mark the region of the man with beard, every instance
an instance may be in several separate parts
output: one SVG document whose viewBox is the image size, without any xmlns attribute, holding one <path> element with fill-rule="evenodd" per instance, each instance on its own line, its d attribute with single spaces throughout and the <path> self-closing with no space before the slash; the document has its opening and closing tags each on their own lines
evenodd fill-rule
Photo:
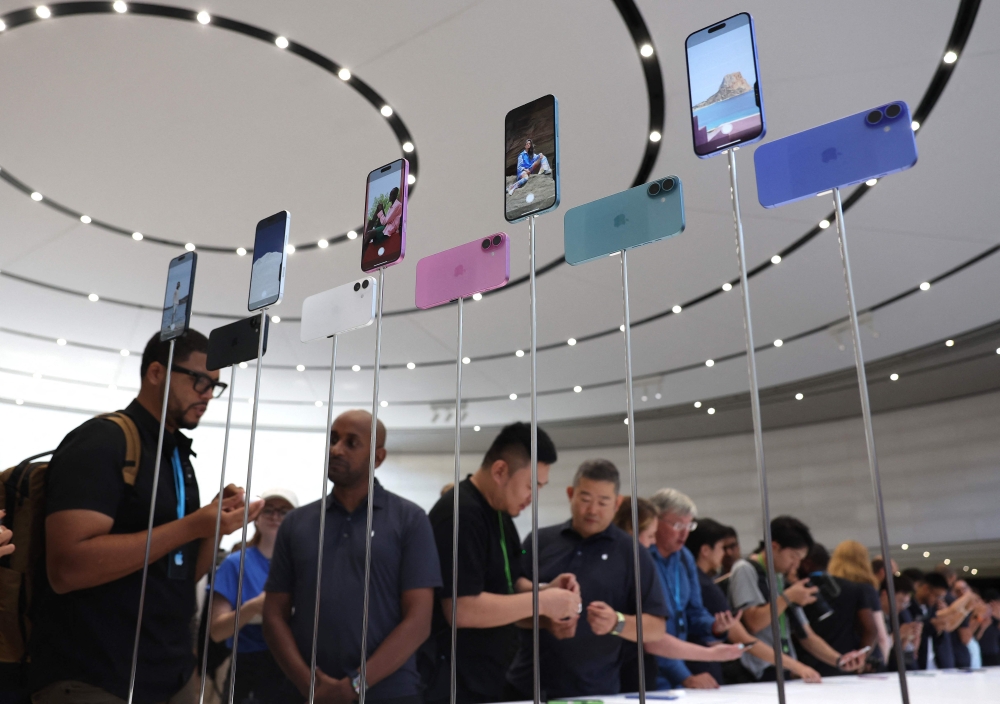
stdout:
<svg viewBox="0 0 1000 704">
<path fill-rule="evenodd" d="M 372 416 L 362 409 L 342 413 L 332 425 L 328 477 L 335 484 L 325 507 L 318 501 L 289 513 L 277 534 L 267 585 L 263 615 L 265 640 L 291 684 L 282 702 L 302 701 L 308 695 L 316 594 L 318 541 L 321 510 L 326 512 L 315 696 L 317 702 L 349 703 L 359 697 L 367 519 Z M 367 648 L 366 701 L 417 704 L 423 700 L 414 652 L 430 635 L 434 589 L 441 585 L 440 568 L 432 530 L 426 514 L 416 504 L 386 490 L 376 481 L 372 499 L 373 519 Z M 375 468 L 384 462 L 386 430 L 379 420 L 376 433 Z"/>
<path fill-rule="evenodd" d="M 42 704 L 69 702 L 121 702 L 128 694 L 162 402 L 167 374 L 171 376 L 136 680 L 135 699 L 139 702 L 189 702 L 197 700 L 191 627 L 195 606 L 195 584 L 213 564 L 218 545 L 213 544 L 218 497 L 202 508 L 192 462 L 191 440 L 179 431 L 196 428 L 211 399 L 226 388 L 206 366 L 207 338 L 192 329 L 177 339 L 172 369 L 167 369 L 169 344 L 156 333 L 146 345 L 141 362 L 141 384 L 138 396 L 122 413 L 126 418 L 122 426 L 103 417 L 90 420 L 66 436 L 53 455 L 45 477 L 45 575 L 37 581 L 30 646 L 33 701 Z M 228 535 L 242 526 L 244 490 L 231 485 L 223 493 L 221 533 Z M 141 447 L 138 469 L 126 467 L 126 428 L 136 430 Z M 251 505 L 250 520 L 262 509 L 263 501 Z"/>
</svg>

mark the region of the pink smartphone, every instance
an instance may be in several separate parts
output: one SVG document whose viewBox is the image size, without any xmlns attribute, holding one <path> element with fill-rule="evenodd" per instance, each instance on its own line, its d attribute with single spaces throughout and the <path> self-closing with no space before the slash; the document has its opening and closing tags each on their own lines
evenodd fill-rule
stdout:
<svg viewBox="0 0 1000 704">
<path fill-rule="evenodd" d="M 366 186 L 366 205 L 362 248 L 361 269 L 368 272 L 397 263 L 404 258 L 405 253 L 409 164 L 404 157 L 372 171 L 368 176 Z"/>
<path fill-rule="evenodd" d="M 503 287 L 508 283 L 510 276 L 510 249 L 508 236 L 503 232 L 422 258 L 417 264 L 416 274 L 415 303 L 418 308 L 427 309 L 476 294 Z"/>
</svg>

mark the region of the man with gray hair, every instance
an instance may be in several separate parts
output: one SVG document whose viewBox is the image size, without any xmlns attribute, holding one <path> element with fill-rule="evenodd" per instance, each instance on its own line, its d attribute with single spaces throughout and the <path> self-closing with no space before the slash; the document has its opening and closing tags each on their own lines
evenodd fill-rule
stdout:
<svg viewBox="0 0 1000 704">
<path fill-rule="evenodd" d="M 713 641 L 725 639 L 729 629 L 740 617 L 727 610 L 713 616 L 703 605 L 696 561 L 690 551 L 684 546 L 689 534 L 697 525 L 695 518 L 698 509 L 689 497 L 676 489 L 663 488 L 649 498 L 659 514 L 655 545 L 649 549 L 662 584 L 668 608 L 667 632 L 682 640 L 689 640 L 704 645 Z M 702 689 L 719 687 L 719 683 L 708 673 L 692 674 L 682 659 L 658 657 L 659 670 L 656 679 L 656 689 L 671 689 L 679 686 Z"/>
</svg>

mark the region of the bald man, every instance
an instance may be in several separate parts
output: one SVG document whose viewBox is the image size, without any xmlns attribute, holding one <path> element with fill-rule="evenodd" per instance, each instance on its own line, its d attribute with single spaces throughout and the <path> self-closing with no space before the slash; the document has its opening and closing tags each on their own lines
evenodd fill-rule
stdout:
<svg viewBox="0 0 1000 704">
<path fill-rule="evenodd" d="M 318 536 L 321 510 L 326 510 L 319 634 L 317 646 L 316 702 L 348 703 L 359 698 L 365 550 L 372 415 L 360 409 L 342 413 L 332 425 L 328 478 L 335 484 L 325 507 L 318 501 L 291 512 L 284 520 L 277 536 L 267 584 L 263 616 L 265 637 L 276 661 L 293 686 L 268 697 L 276 701 L 301 701 L 308 695 L 317 569 Z M 422 697 L 414 652 L 430 635 L 434 591 L 442 582 L 434 536 L 427 515 L 415 504 L 384 489 L 376 479 L 372 500 L 373 516 L 366 701 L 399 704 L 420 704 Z M 375 468 L 384 462 L 386 430 L 379 420 L 376 433 Z"/>
</svg>

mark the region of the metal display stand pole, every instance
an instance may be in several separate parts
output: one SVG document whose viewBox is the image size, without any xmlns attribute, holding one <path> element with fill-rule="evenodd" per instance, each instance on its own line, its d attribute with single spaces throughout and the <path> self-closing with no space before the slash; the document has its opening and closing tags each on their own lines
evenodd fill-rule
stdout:
<svg viewBox="0 0 1000 704">
<path fill-rule="evenodd" d="M 457 301 L 458 317 L 456 371 L 456 412 L 455 435 L 455 471 L 453 495 L 453 537 L 451 593 L 452 597 L 451 620 L 451 652 L 450 704 L 456 704 L 457 692 L 457 617 L 459 514 L 459 501 L 461 474 L 460 454 L 461 448 L 461 406 L 462 384 L 463 300 L 460 296 Z"/>
<path fill-rule="evenodd" d="M 230 684 L 228 700 L 229 704 L 234 703 L 240 624 L 240 610 L 242 606 L 243 584 L 245 560 L 247 549 L 247 534 L 251 496 L 252 468 L 253 464 L 262 367 L 262 360 L 265 337 L 267 308 L 263 308 L 261 312 L 260 329 L 257 358 L 256 375 L 253 402 L 248 465 L 244 501 L 244 509 L 238 579 L 236 605 L 234 613 L 234 631 L 230 670 Z"/>
<path fill-rule="evenodd" d="M 909 704 L 908 688 L 900 635 L 899 618 L 894 589 L 892 565 L 888 547 L 888 538 L 880 476 L 877 461 L 868 389 L 859 329 L 856 303 L 853 288 L 846 238 L 846 231 L 840 189 L 834 187 L 833 194 L 849 310 L 860 394 L 868 457 L 875 502 L 882 558 L 885 566 L 887 592 L 893 637 L 896 648 L 896 656 L 901 696 L 904 704 Z"/>
<path fill-rule="evenodd" d="M 537 341 L 536 306 L 536 280 L 535 215 L 529 217 L 530 335 L 530 458 L 532 510 L 531 519 L 532 531 L 531 535 L 532 555 L 532 632 L 533 654 L 533 696 L 534 704 L 540 704 L 541 700 L 539 639 L 539 579 L 538 546 L 538 468 L 537 445 L 537 383 L 536 354 Z"/>
<path fill-rule="evenodd" d="M 774 645 L 775 667 L 779 704 L 785 704 L 784 671 L 782 661 L 782 646 L 777 605 L 778 595 L 771 536 L 769 500 L 762 431 L 759 394 L 753 337 L 744 240 L 739 201 L 735 148 L 728 149 L 728 162 L 740 277 L 750 390 L 750 398 L 754 431 L 756 458 L 760 488 L 767 575 L 768 575 L 772 641 Z"/>
<path fill-rule="evenodd" d="M 147 582 L 154 519 L 165 429 L 166 418 L 172 371 L 172 365 L 175 348 L 175 338 L 169 341 L 169 346 L 165 380 L 153 477 L 145 550 L 136 628 L 132 658 L 128 700 L 129 704 L 133 702 L 140 638 Z"/>
<path fill-rule="evenodd" d="M 213 545 L 218 549 L 220 536 L 223 495 L 225 487 L 225 474 L 228 452 L 228 447 L 234 396 L 235 392 L 235 380 L 237 365 L 232 365 L 229 389 L 229 394 L 220 479 L 218 497 L 218 504 Z M 204 704 L 204 698 L 206 686 L 208 653 L 210 640 L 211 624 L 211 617 L 214 599 L 216 574 L 216 564 L 215 555 L 210 568 L 208 601 L 206 614 L 207 620 L 203 645 L 203 653 L 201 669 L 199 704 Z"/>
<path fill-rule="evenodd" d="M 315 593 L 309 692 L 308 699 L 308 704 L 314 704 L 317 660 L 317 647 L 320 616 L 322 571 L 327 507 L 329 462 L 330 458 L 330 445 L 332 429 L 338 335 L 333 335 L 332 353 L 326 431 L 326 439 L 321 494 L 317 563 L 316 593 Z"/>
<path fill-rule="evenodd" d="M 367 642 L 369 617 L 371 557 L 371 544 L 373 525 L 374 476 L 377 434 L 377 414 L 379 403 L 379 385 L 383 298 L 384 294 L 384 277 L 385 267 L 380 267 L 379 272 L 377 303 L 375 356 L 374 367 L 372 415 L 370 446 L 367 510 L 364 593 L 361 651 L 361 659 L 359 671 L 359 704 L 365 704 L 367 688 L 366 674 L 367 668 Z"/>
<path fill-rule="evenodd" d="M 631 489 L 631 507 L 633 555 L 635 579 L 636 617 L 638 664 L 639 704 L 646 704 L 646 690 L 644 660 L 642 612 L 642 582 L 640 570 L 640 547 L 638 539 L 639 533 L 637 471 L 632 376 L 632 367 L 630 327 L 629 294 L 627 272 L 627 250 L 622 249 L 621 254 L 621 264 L 623 295 L 627 404 L 627 411 Z"/>
</svg>

